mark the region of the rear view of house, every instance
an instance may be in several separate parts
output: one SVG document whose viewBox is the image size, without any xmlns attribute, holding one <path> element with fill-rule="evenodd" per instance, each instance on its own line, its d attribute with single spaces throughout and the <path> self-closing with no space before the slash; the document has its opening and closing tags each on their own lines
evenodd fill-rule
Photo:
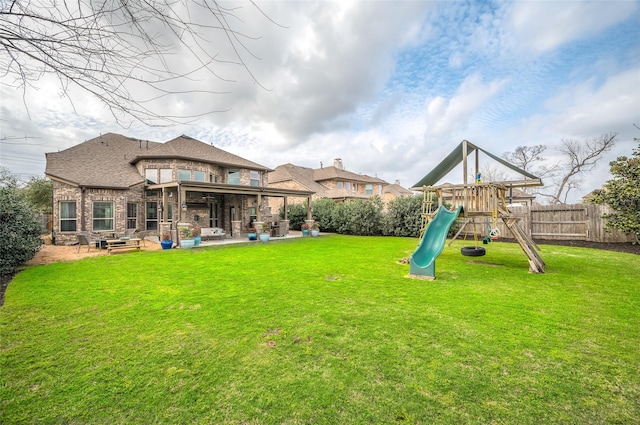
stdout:
<svg viewBox="0 0 640 425">
<path fill-rule="evenodd" d="M 75 241 L 77 232 L 84 231 L 107 235 L 123 234 L 127 230 L 145 231 L 156 234 L 174 229 L 177 223 L 187 223 L 201 227 L 217 227 L 234 237 L 239 237 L 249 224 L 255 222 L 279 222 L 267 206 L 270 197 L 283 198 L 285 203 L 288 196 L 311 197 L 311 191 L 279 189 L 266 187 L 269 168 L 187 136 L 181 136 L 165 143 L 141 140 L 117 134 L 108 133 L 60 152 L 48 153 L 45 173 L 53 182 L 53 235 L 57 244 Z"/>
</svg>

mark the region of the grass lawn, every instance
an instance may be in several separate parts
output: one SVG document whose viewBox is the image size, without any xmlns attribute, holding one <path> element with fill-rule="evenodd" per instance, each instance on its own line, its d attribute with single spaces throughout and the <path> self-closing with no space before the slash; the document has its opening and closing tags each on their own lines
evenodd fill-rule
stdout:
<svg viewBox="0 0 640 425">
<path fill-rule="evenodd" d="M 410 265 L 397 263 L 416 249 L 417 239 L 333 236 L 189 250 L 155 251 L 89 258 L 81 261 L 31 267 L 18 274 L 7 290 L 5 304 L 0 310 L 0 423 L 7 424 L 281 424 L 440 423 L 507 424 L 640 423 L 640 258 L 635 255 L 559 246 L 541 246 L 548 273 L 541 275 L 528 274 L 528 263 L 518 244 L 489 243 L 485 258 L 462 257 L 458 241 L 437 259 L 436 282 L 406 278 Z"/>
</svg>

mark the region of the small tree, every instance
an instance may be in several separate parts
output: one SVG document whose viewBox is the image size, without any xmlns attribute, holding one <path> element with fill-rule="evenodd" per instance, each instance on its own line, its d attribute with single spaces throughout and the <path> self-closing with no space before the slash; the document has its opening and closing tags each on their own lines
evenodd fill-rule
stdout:
<svg viewBox="0 0 640 425">
<path fill-rule="evenodd" d="M 44 214 L 48 214 L 52 213 L 53 185 L 52 181 L 50 179 L 33 177 L 24 189 L 25 197 L 34 210 Z"/>
<path fill-rule="evenodd" d="M 606 220 L 606 226 L 634 236 L 636 243 L 640 243 L 640 144 L 634 149 L 632 157 L 621 156 L 614 161 L 610 162 L 610 169 L 613 179 L 607 181 L 602 189 L 595 192 L 593 202 L 600 204 L 606 204 L 615 211 L 602 217 Z"/>
<path fill-rule="evenodd" d="M 0 238 L 1 242 L 0 247 L 0 306 L 4 300 L 4 291 L 18 267 L 32 258 L 41 246 L 40 236 L 42 228 L 33 211 L 19 189 L 15 179 L 4 173 L 0 177 Z"/>
</svg>

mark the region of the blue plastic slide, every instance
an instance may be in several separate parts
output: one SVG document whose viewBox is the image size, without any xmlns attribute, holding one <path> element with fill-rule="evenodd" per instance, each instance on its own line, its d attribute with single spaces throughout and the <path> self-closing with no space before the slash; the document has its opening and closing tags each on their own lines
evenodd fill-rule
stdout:
<svg viewBox="0 0 640 425">
<path fill-rule="evenodd" d="M 440 255 L 444 248 L 448 232 L 451 226 L 462 210 L 462 206 L 460 206 L 454 211 L 450 211 L 441 205 L 437 211 L 433 219 L 428 223 L 419 246 L 410 258 L 410 275 L 425 276 L 435 278 L 435 259 Z"/>
</svg>

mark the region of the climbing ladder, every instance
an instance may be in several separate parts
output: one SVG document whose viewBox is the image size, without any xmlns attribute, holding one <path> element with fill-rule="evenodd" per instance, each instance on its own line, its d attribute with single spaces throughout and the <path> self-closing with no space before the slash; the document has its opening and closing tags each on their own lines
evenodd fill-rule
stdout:
<svg viewBox="0 0 640 425">
<path fill-rule="evenodd" d="M 535 242 L 529 237 L 519 225 L 518 222 L 521 218 L 512 216 L 506 207 L 499 209 L 503 221 L 523 250 L 528 258 L 531 273 L 545 273 L 545 263 L 538 252 L 539 248 Z"/>
<path fill-rule="evenodd" d="M 423 195 L 423 199 L 421 215 L 421 220 L 420 239 L 423 235 L 429 222 L 434 216 L 437 210 L 433 208 L 433 203 L 434 199 L 438 199 L 438 193 L 434 190 L 424 190 Z"/>
</svg>

